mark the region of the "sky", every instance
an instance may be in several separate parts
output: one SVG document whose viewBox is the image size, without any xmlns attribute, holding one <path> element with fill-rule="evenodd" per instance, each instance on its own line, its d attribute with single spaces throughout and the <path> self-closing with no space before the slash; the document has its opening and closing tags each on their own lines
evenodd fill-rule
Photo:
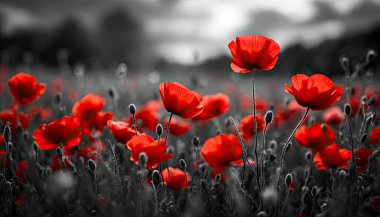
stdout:
<svg viewBox="0 0 380 217">
<path fill-rule="evenodd" d="M 227 0 L 74 0 L 2 0 L 0 4 L 1 12 L 7 18 L 3 28 L 6 33 L 21 26 L 52 26 L 68 15 L 74 15 L 89 27 L 96 25 L 96 17 L 107 9 L 114 7 L 125 7 L 140 23 L 146 35 L 153 43 L 155 54 L 170 62 L 185 64 L 194 64 L 194 53 L 198 53 L 200 61 L 228 54 L 227 44 L 237 36 L 251 34 L 261 34 L 274 39 L 283 49 L 295 43 L 301 43 L 307 47 L 313 47 L 327 39 L 339 37 L 345 34 L 364 31 L 375 25 L 380 23 L 380 0 Z"/>
</svg>

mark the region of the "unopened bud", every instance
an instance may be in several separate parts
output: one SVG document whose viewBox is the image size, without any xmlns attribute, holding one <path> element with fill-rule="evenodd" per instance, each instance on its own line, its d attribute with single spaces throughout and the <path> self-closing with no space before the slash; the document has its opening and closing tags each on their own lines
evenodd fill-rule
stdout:
<svg viewBox="0 0 380 217">
<path fill-rule="evenodd" d="M 367 100 L 366 94 L 365 96 L 364 94 L 361 98 L 361 102 L 362 104 L 366 104 Z"/>
<path fill-rule="evenodd" d="M 269 143 L 269 148 L 274 151 L 277 149 L 277 144 L 276 140 L 271 140 Z"/>
<path fill-rule="evenodd" d="M 219 184 L 221 180 L 221 174 L 219 173 L 215 175 L 215 182 Z"/>
<path fill-rule="evenodd" d="M 198 137 L 194 136 L 192 140 L 192 145 L 193 143 L 194 147 L 198 149 L 199 145 L 200 142 Z"/>
<path fill-rule="evenodd" d="M 56 150 L 57 155 L 61 160 L 63 156 L 63 150 L 59 147 L 57 147 Z"/>
<path fill-rule="evenodd" d="M 4 139 L 6 143 L 9 143 L 11 140 L 11 133 L 10 124 L 11 123 L 7 122 L 4 129 L 3 134 Z"/>
<path fill-rule="evenodd" d="M 94 160 L 90 159 L 88 161 L 88 167 L 93 171 L 97 170 L 96 169 L 96 164 Z"/>
<path fill-rule="evenodd" d="M 114 88 L 110 88 L 108 91 L 108 94 L 111 99 L 113 99 L 115 97 L 115 93 L 113 89 Z"/>
<path fill-rule="evenodd" d="M 306 160 L 310 161 L 312 158 L 312 153 L 309 151 L 305 153 L 305 156 Z"/>
<path fill-rule="evenodd" d="M 361 143 L 364 143 L 365 142 L 367 138 L 367 134 L 363 134 L 360 139 Z"/>
<path fill-rule="evenodd" d="M 292 183 L 293 179 L 292 175 L 289 173 L 288 173 L 285 178 L 285 184 L 288 186 Z"/>
<path fill-rule="evenodd" d="M 323 132 L 326 132 L 327 128 L 326 124 L 322 124 L 321 127 Z"/>
<path fill-rule="evenodd" d="M 60 105 L 62 101 L 62 94 L 61 93 L 57 93 L 55 97 L 55 102 L 56 100 L 57 105 Z"/>
<path fill-rule="evenodd" d="M 292 145 L 292 141 L 291 143 L 290 141 L 286 147 L 286 151 L 287 153 L 290 149 Z"/>
<path fill-rule="evenodd" d="M 366 62 L 368 63 L 373 61 L 377 55 L 377 53 L 373 50 L 369 50 L 366 55 Z"/>
<path fill-rule="evenodd" d="M 159 186 L 160 182 L 161 182 L 160 177 L 159 171 L 155 170 L 154 170 L 152 174 L 152 181 L 155 188 L 157 188 Z"/>
<path fill-rule="evenodd" d="M 272 111 L 268 111 L 265 115 L 265 122 L 267 125 L 272 122 L 273 116 L 273 112 Z"/>
<path fill-rule="evenodd" d="M 343 69 L 344 70 L 347 72 L 349 71 L 349 58 L 346 56 L 341 56 L 340 58 L 340 62 L 341 66 Z"/>
<path fill-rule="evenodd" d="M 160 137 L 162 135 L 163 131 L 163 126 L 160 124 L 159 123 L 156 127 L 156 134 Z"/>
<path fill-rule="evenodd" d="M 148 157 L 146 153 L 145 152 L 141 152 L 139 155 L 139 165 L 144 168 L 146 167 L 146 164 L 148 160 Z"/>
<path fill-rule="evenodd" d="M 179 162 L 180 167 L 184 170 L 186 171 L 187 167 L 187 165 L 184 159 L 180 159 Z"/>
<path fill-rule="evenodd" d="M 346 116 L 350 116 L 352 112 L 352 108 L 351 108 L 350 104 L 345 104 L 344 109 L 345 114 Z"/>
<path fill-rule="evenodd" d="M 134 104 L 130 104 L 129 107 L 130 114 L 135 115 L 136 111 L 136 106 Z"/>
<path fill-rule="evenodd" d="M 33 145 L 33 149 L 35 153 L 37 153 L 39 149 L 36 143 L 34 141 Z"/>
</svg>

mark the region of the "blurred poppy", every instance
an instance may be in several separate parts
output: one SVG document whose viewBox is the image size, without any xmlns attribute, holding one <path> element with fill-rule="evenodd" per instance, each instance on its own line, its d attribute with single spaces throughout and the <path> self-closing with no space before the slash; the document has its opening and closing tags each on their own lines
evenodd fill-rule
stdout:
<svg viewBox="0 0 380 217">
<path fill-rule="evenodd" d="M 14 99 L 18 104 L 23 105 L 27 103 L 31 102 L 39 98 L 44 92 L 46 88 L 46 84 L 37 83 L 37 81 L 35 77 L 24 73 L 19 73 L 9 79 L 8 84 L 12 95 Z"/>
<path fill-rule="evenodd" d="M 307 148 L 311 148 L 313 151 L 313 153 L 317 152 L 321 150 L 335 142 L 336 136 L 336 131 L 333 130 L 329 125 L 320 123 L 316 123 L 309 127 L 305 125 L 302 125 L 296 132 L 294 136 L 295 139 L 300 146 Z"/>
<path fill-rule="evenodd" d="M 193 120 L 207 120 L 220 116 L 224 114 L 229 110 L 230 106 L 230 101 L 228 96 L 224 94 L 220 93 L 213 95 L 208 95 L 203 98 L 203 102 L 201 103 L 205 106 L 202 112 L 196 116 L 191 119 Z"/>
<path fill-rule="evenodd" d="M 239 103 L 241 108 L 244 113 L 252 112 L 253 103 L 252 100 L 252 96 L 247 95 L 243 95 L 239 97 Z M 263 99 L 259 97 L 256 97 L 256 110 L 262 111 L 266 111 L 268 108 L 268 103 Z"/>
<path fill-rule="evenodd" d="M 87 121 L 94 117 L 95 116 L 102 110 L 105 105 L 106 101 L 105 99 L 97 95 L 93 94 L 87 94 L 87 95 L 83 97 L 80 101 L 74 104 L 72 111 L 75 116 L 81 121 Z"/>
<path fill-rule="evenodd" d="M 94 130 L 96 134 L 101 134 L 99 133 L 103 132 L 103 128 L 107 125 L 108 121 L 113 119 L 113 115 L 114 116 L 112 112 L 99 112 L 91 121 L 87 122 L 87 124 L 84 131 L 85 134 L 88 134 L 89 131 Z"/>
<path fill-rule="evenodd" d="M 142 152 L 146 153 L 147 159 L 147 169 L 155 168 L 160 163 L 166 161 L 172 157 L 172 154 L 167 154 L 166 152 L 168 147 L 165 143 L 164 139 L 154 141 L 152 137 L 142 134 L 144 135 L 136 135 L 131 138 L 126 145 L 129 150 L 131 151 L 131 155 L 130 160 L 138 165 L 139 161 L 139 157 Z"/>
<path fill-rule="evenodd" d="M 9 121 L 11 130 L 14 134 L 17 130 L 17 117 L 19 122 L 19 123 L 23 130 L 26 130 L 28 127 L 30 122 L 31 116 L 30 114 L 25 114 L 21 112 L 18 113 L 18 118 L 16 112 L 15 108 L 10 110 L 4 110 L 0 112 L 0 119 L 3 124 L 8 123 Z"/>
<path fill-rule="evenodd" d="M 221 171 L 227 167 L 233 162 L 240 159 L 242 154 L 242 148 L 239 139 L 233 135 L 229 135 L 221 134 L 206 140 L 201 150 L 201 153 L 205 161 L 212 167 L 216 170 Z"/>
<path fill-rule="evenodd" d="M 241 119 L 240 124 L 240 129 L 242 136 L 245 140 L 250 140 L 254 135 L 254 117 L 253 115 L 249 115 Z M 261 114 L 257 114 L 256 116 L 257 124 L 257 130 L 258 132 L 262 132 L 264 130 L 265 126 L 265 122 L 263 117 Z"/>
<path fill-rule="evenodd" d="M 155 100 L 151 100 L 147 102 L 144 106 L 146 108 L 147 108 L 157 111 L 157 112 L 161 110 L 162 108 L 161 103 L 159 101 Z"/>
<path fill-rule="evenodd" d="M 56 120 L 47 124 L 42 124 L 39 128 L 34 131 L 33 137 L 39 149 L 44 150 L 49 150 L 58 147 L 62 144 L 66 148 L 70 148 L 79 145 L 81 138 L 80 131 L 81 133 L 80 125 L 79 121 L 75 117 L 71 116 L 67 116 L 60 119 Z"/>
<path fill-rule="evenodd" d="M 344 115 L 341 108 L 339 106 L 335 106 L 330 108 L 323 113 L 322 120 L 326 123 L 332 125 L 337 125 L 341 124 L 344 118 Z"/>
<path fill-rule="evenodd" d="M 145 106 L 136 111 L 135 117 L 138 127 L 142 128 L 146 128 L 154 132 L 159 121 L 159 115 L 157 110 L 153 107 L 145 107 Z M 133 125 L 133 119 L 131 116 L 128 121 L 130 125 Z"/>
<path fill-rule="evenodd" d="M 171 167 L 168 168 L 164 169 L 162 172 L 163 179 L 167 185 L 168 188 L 172 190 L 179 191 L 185 190 L 186 186 L 190 186 L 190 184 L 189 183 L 191 179 L 190 175 L 189 175 L 180 169 Z"/>
<path fill-rule="evenodd" d="M 27 194 L 23 194 L 18 198 L 16 199 L 14 203 L 16 207 L 22 206 L 26 198 Z"/>
<path fill-rule="evenodd" d="M 347 149 L 340 149 L 338 145 L 334 143 L 322 150 L 315 155 L 313 162 L 319 171 L 320 170 L 326 170 L 331 168 L 335 168 L 340 167 L 338 168 L 346 169 L 351 159 L 351 152 Z"/>
<path fill-rule="evenodd" d="M 159 85 L 159 89 L 162 101 L 165 108 L 168 112 L 171 112 L 183 118 L 188 119 L 193 117 L 201 113 L 204 107 L 202 103 L 203 99 L 199 94 L 186 88 L 186 87 L 181 84 L 174 82 L 167 83 L 162 83 Z"/>
<path fill-rule="evenodd" d="M 185 134 L 190 131 L 191 127 L 191 124 L 190 124 L 185 121 L 178 119 L 174 117 L 172 117 L 170 125 L 170 134 L 176 136 L 181 136 Z M 165 129 L 167 129 L 169 118 L 166 118 L 164 122 Z"/>
<path fill-rule="evenodd" d="M 19 161 L 15 173 L 19 180 L 24 181 L 26 181 L 26 172 L 28 168 L 28 162 L 26 161 Z"/>
<path fill-rule="evenodd" d="M 255 69 L 265 70 L 269 70 L 273 68 L 277 62 L 280 49 L 279 45 L 273 40 L 269 38 L 263 36 L 255 35 L 249 35 L 247 36 L 236 37 L 236 40 L 229 43 L 228 46 L 232 55 L 231 66 L 232 70 L 238 73 L 247 73 Z"/>
<path fill-rule="evenodd" d="M 42 121 L 46 121 L 51 119 L 53 116 L 53 112 L 50 108 L 46 107 L 41 107 L 33 106 L 30 111 L 31 115 Z"/>
<path fill-rule="evenodd" d="M 374 101 L 374 107 L 377 108 L 380 106 L 380 96 L 377 86 L 375 86 L 371 85 L 373 86 L 368 86 L 365 91 L 365 95 L 367 99 L 367 101 L 372 100 Z"/>
<path fill-rule="evenodd" d="M 108 126 L 114 138 L 119 142 L 125 144 L 135 135 L 136 135 L 135 131 L 128 123 L 121 121 L 115 121 L 109 120 L 107 123 Z"/>
<path fill-rule="evenodd" d="M 357 169 L 357 173 L 361 173 L 365 171 L 367 166 L 369 157 L 372 155 L 373 152 L 374 151 L 366 148 L 364 148 L 363 147 L 358 149 L 355 152 L 355 156 L 357 160 L 356 159 Z"/>
<path fill-rule="evenodd" d="M 375 127 L 377 128 L 372 129 L 372 130 L 369 135 L 370 139 L 370 144 L 375 145 L 379 145 L 380 143 L 380 126 Z"/>
<path fill-rule="evenodd" d="M 303 74 L 298 74 L 293 76 L 292 77 L 292 86 L 285 85 L 285 91 L 290 94 L 292 94 L 300 105 L 304 107 L 308 107 L 313 110 L 323 110 L 331 106 L 340 100 L 343 90 L 341 87 L 335 86 L 332 80 L 325 76 L 321 74 L 315 74 L 310 77 Z"/>
<path fill-rule="evenodd" d="M 50 166 L 53 172 L 57 171 L 61 169 L 65 170 L 66 169 L 64 168 L 69 169 L 72 167 L 70 161 L 71 161 L 70 157 L 64 156 L 63 159 L 63 163 L 64 161 L 65 165 L 63 165 L 61 160 L 60 160 L 58 156 L 55 155 L 52 160 L 52 162 L 51 166 Z"/>
</svg>

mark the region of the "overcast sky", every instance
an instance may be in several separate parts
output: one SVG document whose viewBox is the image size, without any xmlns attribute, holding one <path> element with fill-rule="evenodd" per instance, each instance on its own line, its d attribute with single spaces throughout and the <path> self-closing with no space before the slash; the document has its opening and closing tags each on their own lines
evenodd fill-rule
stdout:
<svg viewBox="0 0 380 217">
<path fill-rule="evenodd" d="M 82 22 L 91 27 L 99 14 L 110 8 L 117 6 L 125 7 L 140 22 L 146 34 L 154 43 L 156 54 L 169 61 L 187 64 L 192 64 L 194 51 L 198 51 L 200 60 L 216 57 L 228 53 L 227 44 L 237 36 L 248 34 L 262 34 L 275 39 L 283 49 L 296 42 L 300 42 L 307 46 L 315 46 L 325 39 L 338 37 L 347 32 L 354 33 L 366 30 L 375 25 L 380 23 L 380 0 L 134 0 L 71 0 L 2 0 L 0 3 L 1 11 L 7 18 L 3 28 L 9 32 L 20 26 L 47 25 L 52 25 L 68 15 L 73 14 L 81 18 Z"/>
</svg>

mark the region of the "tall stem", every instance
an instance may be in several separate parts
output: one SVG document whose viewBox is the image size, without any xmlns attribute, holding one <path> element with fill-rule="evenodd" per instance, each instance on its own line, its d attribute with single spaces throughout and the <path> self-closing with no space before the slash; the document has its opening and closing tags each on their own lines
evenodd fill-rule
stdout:
<svg viewBox="0 0 380 217">
<path fill-rule="evenodd" d="M 280 187 L 280 177 L 283 171 L 283 168 L 284 160 L 289 144 L 295 133 L 304 121 L 305 120 L 310 109 L 309 107 L 308 107 L 304 114 L 304 115 L 300 121 L 296 126 L 294 130 L 293 130 L 291 134 L 288 138 L 282 150 L 282 152 L 280 162 L 280 171 L 278 175 L 277 182 L 277 190 L 279 193 Z"/>
<path fill-rule="evenodd" d="M 173 115 L 173 112 L 171 112 L 170 115 L 168 122 L 168 125 L 166 130 L 165 141 L 164 140 L 165 144 L 168 144 L 168 137 L 170 130 L 170 126 Z M 171 181 L 171 174 L 169 168 L 169 164 L 167 160 L 166 162 L 167 166 L 166 164 L 168 170 L 169 182 Z"/>
<path fill-rule="evenodd" d="M 349 117 L 348 116 L 348 120 L 350 135 L 351 147 L 352 157 L 353 171 L 352 176 L 353 174 L 353 179 L 355 185 L 356 183 L 356 161 L 354 153 L 354 142 L 353 138 L 351 122 L 351 118 Z"/>
</svg>

